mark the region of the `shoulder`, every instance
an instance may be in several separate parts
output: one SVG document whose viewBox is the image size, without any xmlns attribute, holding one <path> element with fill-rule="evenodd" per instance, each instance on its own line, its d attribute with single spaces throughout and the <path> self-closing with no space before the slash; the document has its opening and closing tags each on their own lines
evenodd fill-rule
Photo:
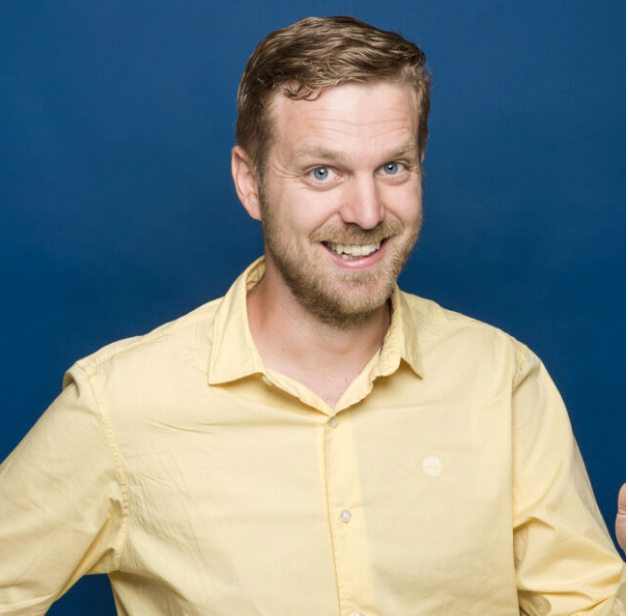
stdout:
<svg viewBox="0 0 628 616">
<path fill-rule="evenodd" d="M 509 334 L 497 327 L 461 313 L 446 308 L 434 301 L 412 294 L 401 291 L 400 296 L 401 300 L 405 305 L 406 311 L 420 328 L 436 334 L 445 335 L 458 335 L 475 337 L 479 339 L 518 346 L 523 344 Z"/>
<path fill-rule="evenodd" d="M 191 361 L 193 356 L 199 354 L 206 358 L 210 348 L 213 335 L 213 326 L 215 314 L 223 298 L 219 298 L 205 304 L 177 319 L 164 324 L 145 334 L 116 341 L 77 361 L 75 367 L 80 369 L 88 377 L 108 375 L 124 372 L 128 379 L 134 371 L 140 371 L 144 373 L 153 372 L 187 355 Z"/>
<path fill-rule="evenodd" d="M 443 307 L 436 302 L 408 293 L 400 292 L 400 301 L 404 305 L 403 315 L 412 323 L 404 327 L 415 335 L 425 361 L 434 356 L 441 359 L 446 355 L 452 365 L 459 361 L 474 365 L 479 369 L 489 367 L 493 369 L 502 367 L 512 374 L 513 382 L 518 379 L 523 366 L 533 358 L 536 359 L 527 346 L 503 330 L 490 324 Z"/>
</svg>

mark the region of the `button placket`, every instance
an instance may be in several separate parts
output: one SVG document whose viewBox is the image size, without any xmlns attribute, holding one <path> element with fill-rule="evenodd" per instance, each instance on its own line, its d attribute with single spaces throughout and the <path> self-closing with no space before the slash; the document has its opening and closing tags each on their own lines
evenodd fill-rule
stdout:
<svg viewBox="0 0 628 616">
<path fill-rule="evenodd" d="M 364 502 L 361 488 L 360 455 L 356 448 L 354 440 L 354 423 L 353 408 L 343 412 L 341 422 L 335 414 L 327 420 L 328 428 L 325 429 L 325 462 L 327 478 L 327 490 L 331 536 L 338 586 L 341 616 L 356 616 L 363 613 L 359 609 L 378 604 L 373 592 L 375 587 L 370 559 L 370 553 L 362 506 Z"/>
</svg>

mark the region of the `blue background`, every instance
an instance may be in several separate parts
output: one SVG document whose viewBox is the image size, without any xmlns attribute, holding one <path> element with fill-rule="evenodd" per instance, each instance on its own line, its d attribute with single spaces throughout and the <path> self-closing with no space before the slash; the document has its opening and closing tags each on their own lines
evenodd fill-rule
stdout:
<svg viewBox="0 0 628 616">
<path fill-rule="evenodd" d="M 402 287 L 500 327 L 527 343 L 545 361 L 565 399 L 604 517 L 613 524 L 617 489 L 624 480 L 625 274 L 625 98 L 624 3 L 619 0 L 490 1 L 436 0 L 392 2 L 322 0 L 314 4 L 291 0 L 217 2 L 188 1 L 26 2 L 6 0 L 0 4 L 0 314 L 3 326 L 0 360 L 1 412 L 0 459 L 6 456 L 58 392 L 64 370 L 77 359 L 114 340 L 144 332 L 224 293 L 235 276 L 262 251 L 259 229 L 238 204 L 229 173 L 229 150 L 233 143 L 236 89 L 241 72 L 256 43 L 268 32 L 309 15 L 351 14 L 421 43 L 435 77 L 426 167 L 425 224 L 419 247 L 402 278 Z M 51 610 L 50 614 L 114 614 L 105 576 L 86 578 Z"/>
</svg>

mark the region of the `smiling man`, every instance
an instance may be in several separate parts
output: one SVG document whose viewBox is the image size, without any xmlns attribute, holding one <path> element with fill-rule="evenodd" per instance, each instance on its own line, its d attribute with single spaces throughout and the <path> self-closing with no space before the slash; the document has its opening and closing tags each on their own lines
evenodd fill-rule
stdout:
<svg viewBox="0 0 628 616">
<path fill-rule="evenodd" d="M 601 518 L 559 394 L 539 359 L 525 346 L 503 332 L 401 291 L 395 283 L 419 236 L 422 219 L 422 163 L 425 152 L 430 83 L 423 53 L 412 43 L 348 17 L 304 20 L 264 38 L 247 64 L 238 93 L 237 145 L 231 155 L 236 192 L 248 213 L 262 224 L 265 254 L 240 276 L 226 296 L 146 335 L 117 342 L 78 362 L 66 375 L 64 391 L 0 469 L 0 611 L 4 614 L 41 614 L 84 573 L 108 573 L 120 614 L 246 616 L 299 614 L 357 616 L 442 615 L 488 616 L 613 615 L 626 613 L 621 595 L 623 566 Z"/>
</svg>

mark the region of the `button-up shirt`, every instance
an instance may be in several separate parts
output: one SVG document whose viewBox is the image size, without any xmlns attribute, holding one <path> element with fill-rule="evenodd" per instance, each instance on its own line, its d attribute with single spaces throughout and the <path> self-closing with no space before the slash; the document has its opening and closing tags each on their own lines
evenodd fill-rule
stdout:
<svg viewBox="0 0 628 616">
<path fill-rule="evenodd" d="M 247 325 L 246 294 L 264 275 L 262 259 L 245 271 L 226 296 L 146 335 L 117 342 L 78 362 L 67 372 L 62 393 L 0 468 L 0 614 L 39 615 L 85 573 L 108 573 L 120 615 L 305 616 L 497 616 L 625 613 L 619 589 L 623 566 L 601 518 L 561 399 L 540 360 L 523 345 L 499 330 L 395 289 L 391 301 L 391 324 L 382 346 L 333 408 L 307 387 L 264 366 Z"/>
</svg>

